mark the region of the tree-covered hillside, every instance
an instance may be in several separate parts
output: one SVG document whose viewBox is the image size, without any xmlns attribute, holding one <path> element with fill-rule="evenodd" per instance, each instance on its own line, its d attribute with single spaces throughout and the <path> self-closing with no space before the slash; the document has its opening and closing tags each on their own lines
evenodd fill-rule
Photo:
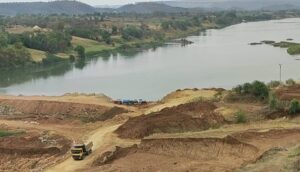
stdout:
<svg viewBox="0 0 300 172">
<path fill-rule="evenodd" d="M 67 14 L 71 15 L 76 14 L 82 14 L 93 13 L 97 10 L 93 7 L 83 3 L 75 1 L 67 1 L 65 0 L 63 1 L 40 2 L 24 2 L 18 3 L 20 2 L 10 3 L 0 3 L 0 15 L 7 15 L 28 14 Z"/>
</svg>

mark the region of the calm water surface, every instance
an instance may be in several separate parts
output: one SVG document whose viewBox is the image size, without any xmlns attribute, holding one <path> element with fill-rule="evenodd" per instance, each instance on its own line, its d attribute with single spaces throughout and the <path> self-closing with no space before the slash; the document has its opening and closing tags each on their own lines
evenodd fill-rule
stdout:
<svg viewBox="0 0 300 172">
<path fill-rule="evenodd" d="M 230 88 L 238 84 L 255 80 L 270 81 L 279 79 L 279 64 L 283 64 L 283 79 L 293 78 L 300 79 L 300 61 L 296 60 L 299 56 L 291 56 L 287 54 L 286 49 L 276 48 L 266 45 L 249 46 L 249 42 L 258 42 L 264 40 L 284 41 L 288 38 L 293 38 L 295 42 L 300 42 L 300 19 L 283 19 L 285 20 L 270 21 L 238 24 L 221 30 L 209 30 L 197 36 L 188 37 L 194 44 L 183 47 L 180 45 L 170 45 L 152 50 L 148 50 L 131 55 L 123 55 L 119 54 L 108 57 L 93 59 L 85 64 L 63 64 L 45 69 L 23 70 L 19 70 L 12 72 L 0 72 L 0 91 L 2 94 L 45 95 L 61 95 L 68 92 L 103 93 L 114 98 L 140 98 L 154 100 L 161 98 L 168 93 L 179 88 L 188 88 L 219 87 Z"/>
</svg>

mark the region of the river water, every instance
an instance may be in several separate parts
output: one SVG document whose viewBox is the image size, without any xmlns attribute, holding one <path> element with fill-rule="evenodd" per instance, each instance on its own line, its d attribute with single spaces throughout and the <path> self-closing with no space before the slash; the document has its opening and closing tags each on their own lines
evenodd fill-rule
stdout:
<svg viewBox="0 0 300 172">
<path fill-rule="evenodd" d="M 42 69 L 19 69 L 15 71 L 5 72 L 0 72 L 0 91 L 2 94 L 23 95 L 60 95 L 71 92 L 94 93 L 103 93 L 113 98 L 129 98 L 133 99 L 137 98 L 141 98 L 149 100 L 156 100 L 161 98 L 168 93 L 177 89 L 184 88 L 198 88 L 217 87 L 230 88 L 238 84 L 258 80 L 264 81 L 279 80 L 279 64 L 283 64 L 282 73 L 282 78 L 285 80 L 289 78 L 300 79 L 300 61 L 296 60 L 299 56 L 292 56 L 286 53 L 286 49 L 276 48 L 269 45 L 260 45 L 252 46 L 248 43 L 265 40 L 284 41 L 288 38 L 294 39 L 294 42 L 300 42 L 300 18 L 296 19 L 287 19 L 248 23 L 244 23 L 232 26 L 219 30 L 209 30 L 202 32 L 197 36 L 188 37 L 194 44 L 183 46 L 176 44 L 169 44 L 163 47 L 147 50 L 132 54 L 117 54 L 106 57 L 99 58 L 95 58 L 83 64 L 61 64 L 53 67 L 49 67 Z"/>
</svg>

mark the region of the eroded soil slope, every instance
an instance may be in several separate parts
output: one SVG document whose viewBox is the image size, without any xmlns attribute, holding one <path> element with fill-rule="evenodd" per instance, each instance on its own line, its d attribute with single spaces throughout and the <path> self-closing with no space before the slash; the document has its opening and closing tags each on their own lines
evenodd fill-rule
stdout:
<svg viewBox="0 0 300 172">
<path fill-rule="evenodd" d="M 299 144 L 300 138 L 300 129 L 276 129 L 268 131 L 254 131 L 238 132 L 224 138 L 176 138 L 154 139 L 148 139 L 142 140 L 142 143 L 129 148 L 117 148 L 115 151 L 107 152 L 93 164 L 100 167 L 89 170 L 92 171 L 155 171 L 188 171 L 211 172 L 230 171 L 238 169 L 248 164 L 256 163 L 259 160 L 267 153 L 274 148 L 281 149 L 289 149 Z"/>
<path fill-rule="evenodd" d="M 32 100 L 10 99 L 0 99 L 0 117 L 7 119 L 16 119 L 33 118 L 37 119 L 50 118 L 69 119 L 80 120 L 86 122 L 102 121 L 110 119 L 119 114 L 127 112 L 128 111 L 120 107 L 112 107 L 93 104 L 89 104 L 68 102 L 55 101 L 41 100 Z"/>
<path fill-rule="evenodd" d="M 25 133 L 14 136 L 4 137 L 0 138 L 0 171 L 40 171 L 47 166 L 52 163 L 61 159 L 64 154 L 69 150 L 71 143 L 72 142 L 64 137 L 46 132 L 42 133 L 34 132 L 28 132 L 30 133 Z"/>
<path fill-rule="evenodd" d="M 161 132 L 166 133 L 179 132 L 194 131 L 198 131 L 208 129 L 212 127 L 216 127 L 221 125 L 225 123 L 225 119 L 220 115 L 214 112 L 217 107 L 213 103 L 207 102 L 192 102 L 194 103 L 189 103 L 170 108 L 166 108 L 158 112 L 131 118 L 123 125 L 117 129 L 116 133 L 122 138 L 142 138 L 150 135 L 154 133 L 159 133 Z"/>
</svg>

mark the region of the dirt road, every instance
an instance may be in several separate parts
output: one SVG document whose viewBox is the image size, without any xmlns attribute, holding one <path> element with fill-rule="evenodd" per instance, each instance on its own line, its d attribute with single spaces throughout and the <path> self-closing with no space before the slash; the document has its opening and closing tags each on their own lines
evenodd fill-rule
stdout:
<svg viewBox="0 0 300 172">
<path fill-rule="evenodd" d="M 46 172 L 56 172 L 60 171 L 67 172 L 72 172 L 85 167 L 91 163 L 98 154 L 97 153 L 102 151 L 109 146 L 113 139 L 114 139 L 113 132 L 113 131 L 117 129 L 120 125 L 118 124 L 119 125 L 108 126 L 104 126 L 92 132 L 91 133 L 89 137 L 86 141 L 87 142 L 88 142 L 92 141 L 94 145 L 93 148 L 93 153 L 84 160 L 82 161 L 74 161 L 71 156 L 64 161 L 58 164 L 57 165 L 46 170 Z"/>
</svg>

